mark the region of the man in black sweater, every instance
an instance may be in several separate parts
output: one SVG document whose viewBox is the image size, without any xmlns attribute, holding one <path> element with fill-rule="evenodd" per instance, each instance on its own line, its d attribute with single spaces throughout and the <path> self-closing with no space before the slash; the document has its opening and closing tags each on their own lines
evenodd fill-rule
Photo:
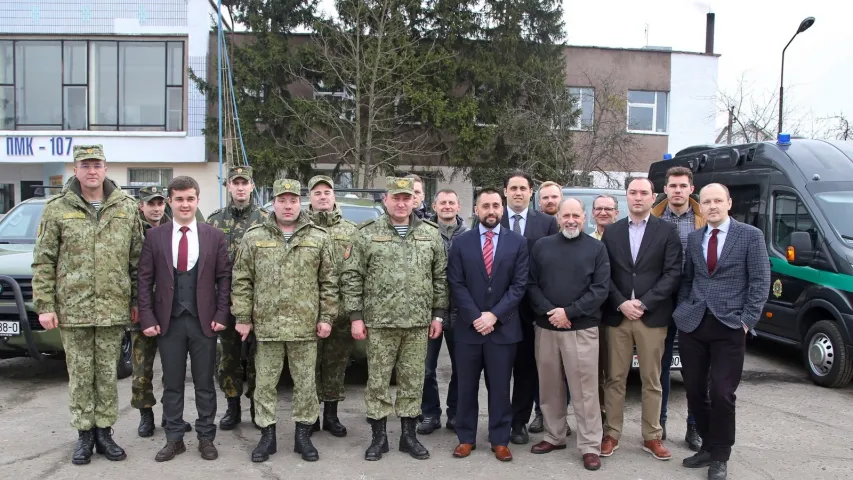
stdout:
<svg viewBox="0 0 853 480">
<path fill-rule="evenodd" d="M 583 457 L 584 467 L 590 471 L 600 468 L 600 440 L 603 435 L 598 387 L 599 331 L 602 305 L 608 297 L 610 278 L 609 258 L 606 249 L 602 243 L 583 233 L 585 222 L 585 206 L 581 200 L 569 197 L 561 202 L 557 217 L 562 229 L 560 233 L 543 238 L 536 243 L 531 253 L 528 293 L 533 310 L 536 315 L 535 348 L 545 433 L 544 440 L 531 448 L 532 453 L 542 454 L 566 447 L 566 385 L 561 377 L 565 375 L 578 427 L 577 446 Z"/>
</svg>

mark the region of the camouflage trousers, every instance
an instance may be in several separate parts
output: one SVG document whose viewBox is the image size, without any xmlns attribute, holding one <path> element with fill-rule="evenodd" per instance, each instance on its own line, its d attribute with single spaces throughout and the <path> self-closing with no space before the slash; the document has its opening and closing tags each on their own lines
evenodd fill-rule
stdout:
<svg viewBox="0 0 853 480">
<path fill-rule="evenodd" d="M 277 387 L 284 365 L 285 354 L 287 356 L 291 376 L 294 383 L 292 399 L 292 417 L 294 422 L 312 424 L 319 418 L 319 408 L 315 381 L 317 354 L 317 341 L 281 342 L 262 342 L 258 341 L 255 352 L 256 384 L 254 394 L 256 413 L 256 422 L 261 428 L 276 423 Z"/>
<path fill-rule="evenodd" d="M 83 327 L 59 328 L 65 353 L 69 380 L 69 406 L 71 414 L 71 425 L 78 430 L 89 430 L 94 427 L 107 428 L 114 424 L 118 416 L 117 363 L 119 358 L 124 327 L 119 325 L 111 327 Z"/>
<path fill-rule="evenodd" d="M 243 364 L 242 351 L 243 343 L 240 335 L 232 325 L 219 333 L 221 352 L 219 364 L 217 368 L 217 379 L 220 389 L 227 398 L 239 397 L 243 392 L 243 377 L 245 372 L 247 379 L 247 384 L 246 398 L 252 398 L 255 389 L 256 375 L 253 352 L 249 353 L 245 370 Z"/>
<path fill-rule="evenodd" d="M 337 402 L 345 400 L 345 388 L 344 383 L 346 370 L 354 344 L 348 319 L 344 322 L 336 322 L 329 337 L 318 341 L 318 354 L 316 382 L 319 402 Z"/>
<path fill-rule="evenodd" d="M 153 393 L 154 360 L 157 352 L 157 337 L 147 337 L 139 331 L 134 331 L 132 335 L 133 346 L 132 347 L 132 385 L 131 406 L 136 409 L 151 408 L 157 403 Z"/>
<path fill-rule="evenodd" d="M 414 328 L 368 328 L 367 347 L 368 378 L 365 394 L 367 417 L 373 419 L 380 419 L 396 412 L 397 417 L 416 417 L 421 414 L 421 407 L 424 379 L 424 368 L 427 349 L 428 328 L 424 327 Z M 398 389 L 395 403 L 391 401 L 390 382 L 392 370 L 396 367 Z"/>
</svg>

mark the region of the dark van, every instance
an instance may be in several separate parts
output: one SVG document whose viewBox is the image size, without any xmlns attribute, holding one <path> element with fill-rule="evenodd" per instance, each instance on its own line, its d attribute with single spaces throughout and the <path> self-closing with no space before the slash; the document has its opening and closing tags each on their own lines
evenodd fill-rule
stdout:
<svg viewBox="0 0 853 480">
<path fill-rule="evenodd" d="M 766 305 L 756 329 L 759 336 L 801 348 L 806 368 L 813 382 L 822 386 L 837 388 L 847 385 L 853 376 L 853 244 L 853 144 L 833 141 L 793 139 L 782 133 L 777 141 L 741 145 L 697 146 L 681 150 L 672 159 L 653 163 L 648 173 L 657 191 L 663 191 L 666 169 L 675 166 L 689 167 L 693 172 L 696 191 L 710 183 L 721 183 L 729 189 L 732 199 L 731 217 L 760 229 L 764 234 L 772 268 L 771 287 Z"/>
</svg>

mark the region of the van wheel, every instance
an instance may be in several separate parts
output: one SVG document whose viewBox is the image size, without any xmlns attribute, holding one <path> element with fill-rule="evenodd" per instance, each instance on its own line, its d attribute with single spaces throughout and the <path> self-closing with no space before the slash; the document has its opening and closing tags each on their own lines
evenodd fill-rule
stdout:
<svg viewBox="0 0 853 480">
<path fill-rule="evenodd" d="M 117 379 L 123 379 L 131 376 L 133 370 L 132 363 L 132 333 L 128 331 L 123 334 L 117 369 Z"/>
<path fill-rule="evenodd" d="M 804 361 L 813 382 L 818 385 L 831 388 L 839 388 L 847 385 L 853 377 L 853 362 L 851 362 L 850 353 L 846 349 L 841 333 L 835 321 L 823 320 L 816 323 L 809 329 L 805 339 L 803 351 Z"/>
</svg>

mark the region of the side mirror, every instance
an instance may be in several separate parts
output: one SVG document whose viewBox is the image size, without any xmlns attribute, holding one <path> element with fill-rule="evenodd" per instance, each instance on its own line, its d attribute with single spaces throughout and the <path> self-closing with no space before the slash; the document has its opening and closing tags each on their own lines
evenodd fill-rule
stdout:
<svg viewBox="0 0 853 480">
<path fill-rule="evenodd" d="M 814 252 L 812 246 L 811 236 L 806 232 L 793 232 L 791 235 L 790 244 L 787 248 L 786 256 L 789 263 L 796 266 L 807 266 L 814 257 Z"/>
</svg>

